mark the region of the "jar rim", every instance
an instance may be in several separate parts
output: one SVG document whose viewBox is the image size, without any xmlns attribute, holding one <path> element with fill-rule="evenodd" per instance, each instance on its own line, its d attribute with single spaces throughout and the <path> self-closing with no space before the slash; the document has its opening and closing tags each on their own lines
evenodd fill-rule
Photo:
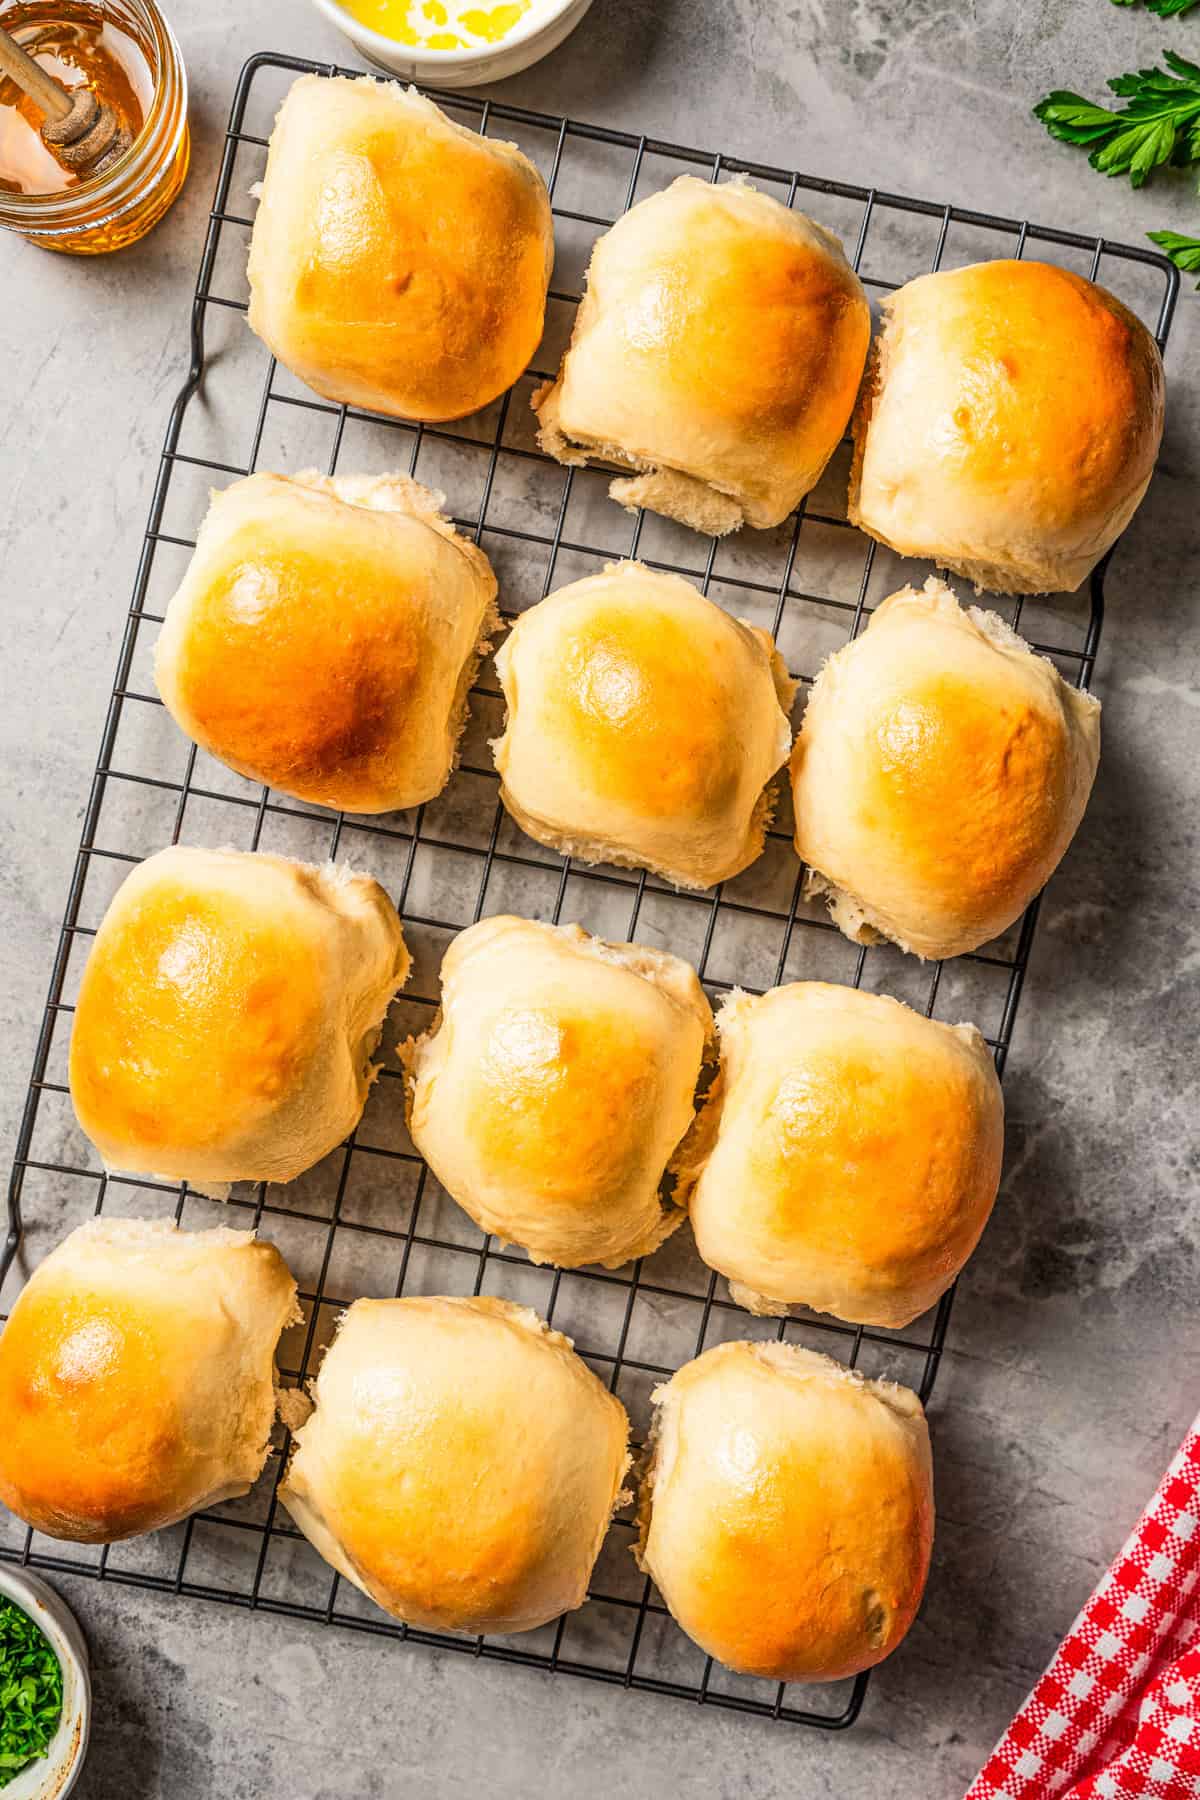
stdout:
<svg viewBox="0 0 1200 1800">
<path fill-rule="evenodd" d="M 187 125 L 188 86 L 187 71 L 171 25 L 154 0 L 111 0 L 115 7 L 126 10 L 147 27 L 156 61 L 153 96 L 140 132 L 129 147 L 109 168 L 87 180 L 49 194 L 0 193 L 0 223 L 44 237 L 75 236 L 78 232 L 79 207 L 109 206 L 103 213 L 89 219 L 89 230 L 107 227 L 143 200 L 140 178 L 148 160 L 169 164 L 176 154 Z M 0 22 L 6 8 L 0 0 Z M 102 10 L 105 0 L 96 0 Z"/>
</svg>

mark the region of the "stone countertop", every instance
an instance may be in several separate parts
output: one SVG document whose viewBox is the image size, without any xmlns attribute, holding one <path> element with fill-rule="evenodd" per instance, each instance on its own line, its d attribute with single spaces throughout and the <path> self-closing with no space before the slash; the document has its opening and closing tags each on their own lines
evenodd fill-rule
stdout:
<svg viewBox="0 0 1200 1800">
<path fill-rule="evenodd" d="M 1196 922 L 1200 677 L 1193 574 L 1200 565 L 1200 304 L 1185 286 L 1170 352 L 1167 437 L 1157 478 L 1110 572 L 1108 619 L 1096 682 L 1104 700 L 1105 749 L 1091 810 L 1046 903 L 1007 1075 L 1009 1153 L 997 1215 L 963 1282 L 933 1409 L 941 1522 L 926 1607 L 906 1646 L 874 1679 L 861 1725 L 835 1737 L 219 1608 L 63 1577 L 93 1647 L 98 1710 L 81 1800 L 392 1800 L 401 1796 L 637 1796 L 952 1800 L 960 1794 L 1135 1517 L 1200 1400 L 1195 1045 L 1200 1024 L 1200 942 Z M 175 0 L 172 9 L 192 80 L 195 167 L 182 202 L 142 247 L 95 263 L 56 259 L 8 238 L 0 244 L 0 362 L 9 399 L 0 416 L 6 616 L 1 882 L 5 964 L 0 1122 L 13 1140 L 170 400 L 185 373 L 188 304 L 232 87 L 245 55 L 269 47 L 352 62 L 352 53 L 301 0 Z M 1029 119 L 1030 103 L 1055 85 L 1099 96 L 1105 76 L 1153 61 L 1165 42 L 1200 57 L 1200 15 L 1174 22 L 1088 0 L 599 0 L 581 30 L 545 64 L 503 85 L 505 99 L 771 161 L 1133 241 L 1156 225 L 1200 232 L 1193 178 L 1179 173 L 1139 194 L 1097 176 Z"/>
</svg>

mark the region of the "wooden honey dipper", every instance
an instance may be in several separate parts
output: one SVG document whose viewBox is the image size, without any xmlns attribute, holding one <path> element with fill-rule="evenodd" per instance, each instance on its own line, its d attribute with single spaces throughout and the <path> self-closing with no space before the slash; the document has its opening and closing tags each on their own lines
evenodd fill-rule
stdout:
<svg viewBox="0 0 1200 1800">
<path fill-rule="evenodd" d="M 110 107 L 99 103 L 90 88 L 83 86 L 70 91 L 47 73 L 7 31 L 0 28 L 0 72 L 10 77 L 46 117 L 39 134 L 47 148 L 60 164 L 85 179 L 102 171 L 124 153 L 131 141 Z"/>
</svg>

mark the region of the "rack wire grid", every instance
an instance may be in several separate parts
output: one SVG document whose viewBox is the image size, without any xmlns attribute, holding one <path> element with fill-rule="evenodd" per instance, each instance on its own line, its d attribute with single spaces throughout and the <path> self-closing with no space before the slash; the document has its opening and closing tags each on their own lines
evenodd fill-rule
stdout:
<svg viewBox="0 0 1200 1800">
<path fill-rule="evenodd" d="M 16 1151 L 3 1270 L 9 1304 L 25 1273 L 69 1228 L 95 1212 L 174 1217 L 196 1228 L 229 1218 L 228 1209 L 183 1187 L 106 1173 L 72 1119 L 65 1050 L 80 964 L 115 886 L 141 857 L 177 841 L 346 860 L 379 876 L 397 903 L 414 956 L 414 975 L 384 1038 L 382 1075 L 349 1142 L 288 1187 L 237 1191 L 228 1205 L 281 1246 L 301 1285 L 305 1317 L 280 1346 L 284 1382 L 308 1380 L 344 1306 L 359 1294 L 496 1293 L 524 1302 L 565 1331 L 645 1431 L 650 1389 L 706 1347 L 729 1338 L 779 1335 L 932 1393 L 954 1295 L 906 1331 L 855 1328 L 822 1316 L 760 1321 L 738 1309 L 680 1231 L 653 1258 L 619 1271 L 539 1269 L 481 1234 L 431 1177 L 407 1138 L 396 1041 L 425 1027 L 437 1002 L 439 957 L 453 932 L 492 912 L 511 910 L 669 948 L 693 960 L 713 997 L 737 985 L 756 991 L 795 977 L 839 980 L 894 994 L 935 1017 L 976 1020 L 1003 1070 L 1034 930 L 1037 902 L 1001 941 L 945 965 L 923 965 L 888 946 L 855 947 L 804 897 L 784 797 L 760 861 L 709 895 L 678 893 L 651 876 L 567 861 L 523 837 L 501 808 L 487 741 L 500 731 L 502 700 L 489 667 L 474 688 L 461 766 L 438 801 L 386 819 L 337 816 L 254 787 L 184 741 L 155 697 L 148 654 L 207 503 L 207 490 L 259 468 L 370 472 L 399 467 L 445 494 L 453 517 L 492 557 L 508 617 L 565 583 L 623 556 L 682 573 L 736 613 L 769 626 L 803 690 L 827 655 L 860 631 L 879 598 L 928 569 L 908 565 L 848 526 L 844 510 L 848 448 L 783 528 L 710 541 L 649 514 L 631 518 L 607 498 L 605 472 L 563 468 L 538 451 L 528 399 L 533 385 L 558 365 L 593 239 L 624 209 L 688 169 L 717 180 L 740 172 L 792 206 L 801 195 L 843 237 L 872 296 L 925 270 L 1035 250 L 1116 288 L 1165 345 L 1178 289 L 1176 270 L 1149 250 L 708 153 L 470 97 L 435 96 L 455 118 L 517 140 L 545 174 L 554 204 L 558 254 L 539 366 L 481 415 L 449 426 L 416 426 L 318 400 L 280 368 L 246 328 L 245 258 L 251 222 L 241 201 L 261 174 L 272 115 L 295 75 L 358 72 L 265 53 L 247 61 L 236 90 L 191 317 L 191 368 L 170 417 Z M 827 1688 L 787 1687 L 739 1677 L 712 1663 L 679 1630 L 632 1560 L 629 1513 L 610 1530 L 585 1607 L 532 1635 L 470 1639 L 407 1628 L 385 1616 L 319 1559 L 275 1502 L 288 1441 L 282 1434 L 253 1493 L 153 1536 L 98 1549 L 44 1540 L 6 1516 L 0 1556 L 36 1566 L 310 1620 L 827 1729 L 848 1727 L 860 1713 L 868 1676 Z M 1092 674 L 1102 623 L 1103 567 L 1082 596 L 1002 603 L 1003 614 L 1080 686 Z"/>
</svg>

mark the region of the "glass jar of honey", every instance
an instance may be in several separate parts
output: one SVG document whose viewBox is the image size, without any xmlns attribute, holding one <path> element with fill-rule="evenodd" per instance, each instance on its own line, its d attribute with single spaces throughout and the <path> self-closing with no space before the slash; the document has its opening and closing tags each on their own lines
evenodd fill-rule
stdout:
<svg viewBox="0 0 1200 1800">
<path fill-rule="evenodd" d="M 45 248 L 79 254 L 103 253 L 133 243 L 159 221 L 179 192 L 188 170 L 187 76 L 174 34 L 153 0 L 13 0 L 0 0 L 0 24 L 45 70 L 70 90 L 87 85 L 101 105 L 111 108 L 131 143 L 122 155 L 88 178 L 80 179 L 57 161 L 40 137 L 42 116 L 11 80 L 0 78 L 0 227 L 12 229 Z"/>
</svg>

